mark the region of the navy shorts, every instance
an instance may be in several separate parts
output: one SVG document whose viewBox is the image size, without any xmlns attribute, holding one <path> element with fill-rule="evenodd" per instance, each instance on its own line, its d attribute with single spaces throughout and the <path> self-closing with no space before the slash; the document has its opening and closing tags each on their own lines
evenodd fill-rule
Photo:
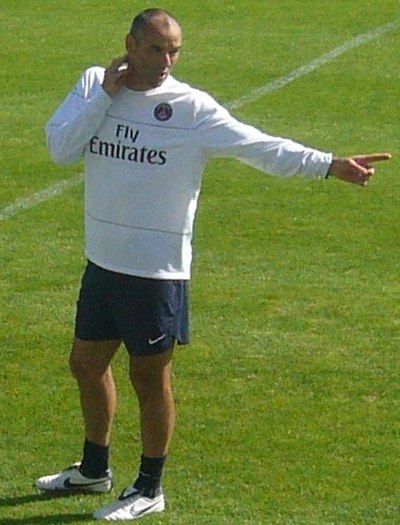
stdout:
<svg viewBox="0 0 400 525">
<path fill-rule="evenodd" d="M 179 344 L 189 344 L 188 285 L 188 280 L 171 280 L 149 279 L 112 272 L 99 267 L 89 261 L 82 279 L 77 306 L 75 329 L 75 337 L 88 341 L 98 341 L 122 339 L 129 353 L 136 356 L 159 354 L 171 348 L 176 340 Z"/>
</svg>

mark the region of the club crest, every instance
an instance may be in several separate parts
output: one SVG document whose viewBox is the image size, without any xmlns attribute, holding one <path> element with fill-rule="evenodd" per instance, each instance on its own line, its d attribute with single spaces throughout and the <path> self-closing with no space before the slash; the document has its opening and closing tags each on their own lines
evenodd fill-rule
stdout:
<svg viewBox="0 0 400 525">
<path fill-rule="evenodd" d="M 159 103 L 161 104 L 157 105 L 154 111 L 154 115 L 157 120 L 162 121 L 166 121 L 170 119 L 173 113 L 171 105 L 167 103 Z"/>
</svg>

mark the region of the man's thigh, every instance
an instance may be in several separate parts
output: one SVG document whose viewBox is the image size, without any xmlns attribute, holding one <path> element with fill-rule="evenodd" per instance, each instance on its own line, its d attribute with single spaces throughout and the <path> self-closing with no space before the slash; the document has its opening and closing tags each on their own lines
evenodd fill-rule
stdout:
<svg viewBox="0 0 400 525">
<path fill-rule="evenodd" d="M 121 343 L 121 340 L 89 341 L 83 340 L 78 338 L 74 338 L 70 358 L 70 362 L 72 370 L 75 371 L 79 368 L 81 370 L 87 370 L 97 376 L 105 373 Z"/>
</svg>

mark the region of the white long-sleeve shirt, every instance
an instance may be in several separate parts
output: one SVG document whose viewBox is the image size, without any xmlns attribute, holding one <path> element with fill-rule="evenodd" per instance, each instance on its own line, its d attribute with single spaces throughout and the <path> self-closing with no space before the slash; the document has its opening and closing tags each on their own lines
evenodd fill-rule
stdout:
<svg viewBox="0 0 400 525">
<path fill-rule="evenodd" d="M 269 173 L 281 176 L 305 175 L 312 177 L 322 177 L 327 174 L 333 155 L 309 148 L 289 140 L 268 135 L 235 119 L 208 94 L 170 77 L 159 87 L 146 91 L 134 91 L 124 88 L 112 98 L 106 94 L 101 85 L 104 77 L 104 68 L 94 67 L 87 70 L 46 126 L 47 141 L 53 159 L 60 164 L 74 163 L 84 157 L 85 167 L 85 233 L 87 258 L 99 266 L 116 272 L 144 277 L 163 279 L 189 279 L 192 255 L 191 241 L 202 176 L 209 157 L 234 157 L 249 165 Z"/>
</svg>

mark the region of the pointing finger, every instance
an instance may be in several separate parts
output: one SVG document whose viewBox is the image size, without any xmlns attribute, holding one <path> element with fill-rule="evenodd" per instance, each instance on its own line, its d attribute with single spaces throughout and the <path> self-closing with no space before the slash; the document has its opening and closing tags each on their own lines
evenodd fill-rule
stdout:
<svg viewBox="0 0 400 525">
<path fill-rule="evenodd" d="M 375 154 L 361 155 L 357 155 L 352 157 L 358 164 L 362 165 L 366 165 L 371 163 L 389 160 L 391 159 L 391 154 L 387 153 L 373 153 Z"/>
</svg>

